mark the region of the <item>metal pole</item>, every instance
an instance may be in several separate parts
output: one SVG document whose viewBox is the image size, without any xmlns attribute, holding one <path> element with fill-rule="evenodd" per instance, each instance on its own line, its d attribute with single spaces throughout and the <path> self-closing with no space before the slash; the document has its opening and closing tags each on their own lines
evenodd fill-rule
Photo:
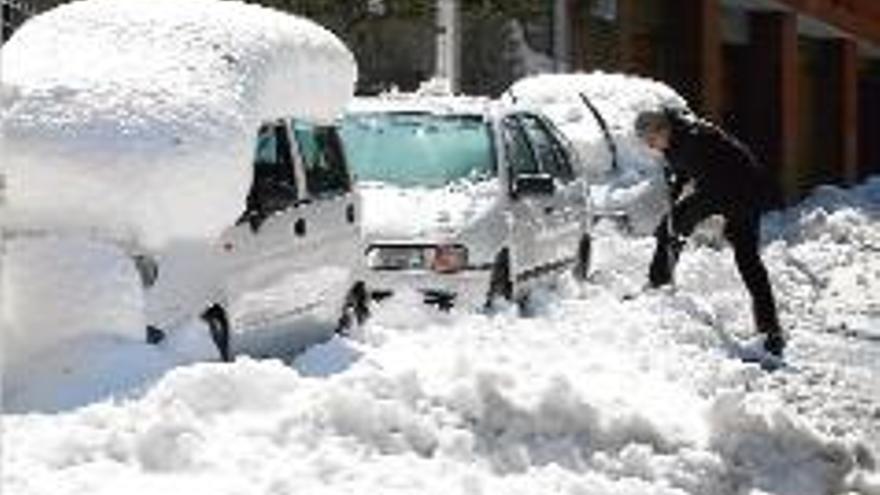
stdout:
<svg viewBox="0 0 880 495">
<path fill-rule="evenodd" d="M 459 0 L 437 0 L 436 6 L 437 10 L 436 66 L 435 71 L 436 77 L 446 79 L 449 83 L 450 90 L 454 93 L 460 89 L 460 62 L 461 44 L 460 23 Z"/>
<path fill-rule="evenodd" d="M 568 0 L 554 0 L 552 7 L 552 51 L 554 63 L 554 70 L 560 73 L 567 72 L 569 68 L 569 40 L 568 9 Z"/>
</svg>

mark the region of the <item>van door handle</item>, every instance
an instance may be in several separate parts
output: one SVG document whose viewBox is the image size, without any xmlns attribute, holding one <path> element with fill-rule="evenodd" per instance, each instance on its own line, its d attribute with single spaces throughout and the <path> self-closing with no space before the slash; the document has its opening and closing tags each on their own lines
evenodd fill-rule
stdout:
<svg viewBox="0 0 880 495">
<path fill-rule="evenodd" d="M 294 231 L 295 235 L 300 236 L 305 236 L 307 232 L 307 225 L 305 219 L 300 218 L 295 221 L 294 227 Z"/>
<path fill-rule="evenodd" d="M 544 213 L 548 215 L 553 214 L 555 213 L 556 209 L 554 206 L 545 206 L 544 211 Z"/>
<path fill-rule="evenodd" d="M 356 218 L 356 214 L 355 207 L 353 204 L 348 204 L 346 208 L 346 220 L 350 223 L 355 223 Z"/>
</svg>

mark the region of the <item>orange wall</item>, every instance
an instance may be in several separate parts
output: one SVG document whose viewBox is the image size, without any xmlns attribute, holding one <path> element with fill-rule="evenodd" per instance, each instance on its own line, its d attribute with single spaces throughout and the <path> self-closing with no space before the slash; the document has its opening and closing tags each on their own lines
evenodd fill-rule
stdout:
<svg viewBox="0 0 880 495">
<path fill-rule="evenodd" d="M 800 13 L 822 20 L 858 37 L 880 44 L 880 1 L 876 0 L 778 0 L 782 3 L 786 4 Z"/>
</svg>

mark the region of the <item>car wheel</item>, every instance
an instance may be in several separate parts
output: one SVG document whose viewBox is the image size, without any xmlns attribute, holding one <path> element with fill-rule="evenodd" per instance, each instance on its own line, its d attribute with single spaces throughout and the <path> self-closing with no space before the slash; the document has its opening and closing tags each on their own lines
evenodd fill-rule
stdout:
<svg viewBox="0 0 880 495">
<path fill-rule="evenodd" d="M 492 268 L 485 306 L 487 310 L 492 308 L 495 300 L 499 298 L 505 301 L 512 301 L 514 293 L 513 283 L 511 278 L 509 252 L 505 249 L 497 256 Z"/>
<path fill-rule="evenodd" d="M 579 241 L 576 256 L 575 264 L 573 268 L 573 274 L 575 279 L 580 282 L 586 281 L 588 278 L 591 264 L 592 252 L 592 244 L 590 234 L 584 234 Z"/>
<path fill-rule="evenodd" d="M 369 295 L 364 282 L 357 282 L 347 294 L 337 328 L 337 333 L 346 336 L 350 336 L 356 333 L 356 329 L 360 327 L 370 316 L 369 299 Z"/>
<path fill-rule="evenodd" d="M 225 310 L 218 303 L 210 307 L 202 313 L 201 318 L 209 326 L 211 337 L 217 348 L 222 361 L 227 362 L 231 362 L 230 343 L 230 329 L 228 317 Z"/>
</svg>

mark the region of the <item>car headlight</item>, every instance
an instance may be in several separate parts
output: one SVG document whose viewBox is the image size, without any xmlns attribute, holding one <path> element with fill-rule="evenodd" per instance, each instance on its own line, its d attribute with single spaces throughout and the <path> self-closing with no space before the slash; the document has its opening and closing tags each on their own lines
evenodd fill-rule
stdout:
<svg viewBox="0 0 880 495">
<path fill-rule="evenodd" d="M 434 254 L 431 265 L 432 270 L 439 273 L 454 273 L 461 270 L 467 266 L 468 261 L 467 250 L 465 247 L 457 245 L 441 245 L 435 247 Z"/>
<path fill-rule="evenodd" d="M 371 269 L 382 270 L 432 270 L 439 273 L 453 273 L 461 270 L 467 266 L 468 261 L 467 250 L 464 246 L 456 245 L 393 246 L 386 245 L 382 246 L 371 246 L 367 252 L 367 264 Z"/>
</svg>

